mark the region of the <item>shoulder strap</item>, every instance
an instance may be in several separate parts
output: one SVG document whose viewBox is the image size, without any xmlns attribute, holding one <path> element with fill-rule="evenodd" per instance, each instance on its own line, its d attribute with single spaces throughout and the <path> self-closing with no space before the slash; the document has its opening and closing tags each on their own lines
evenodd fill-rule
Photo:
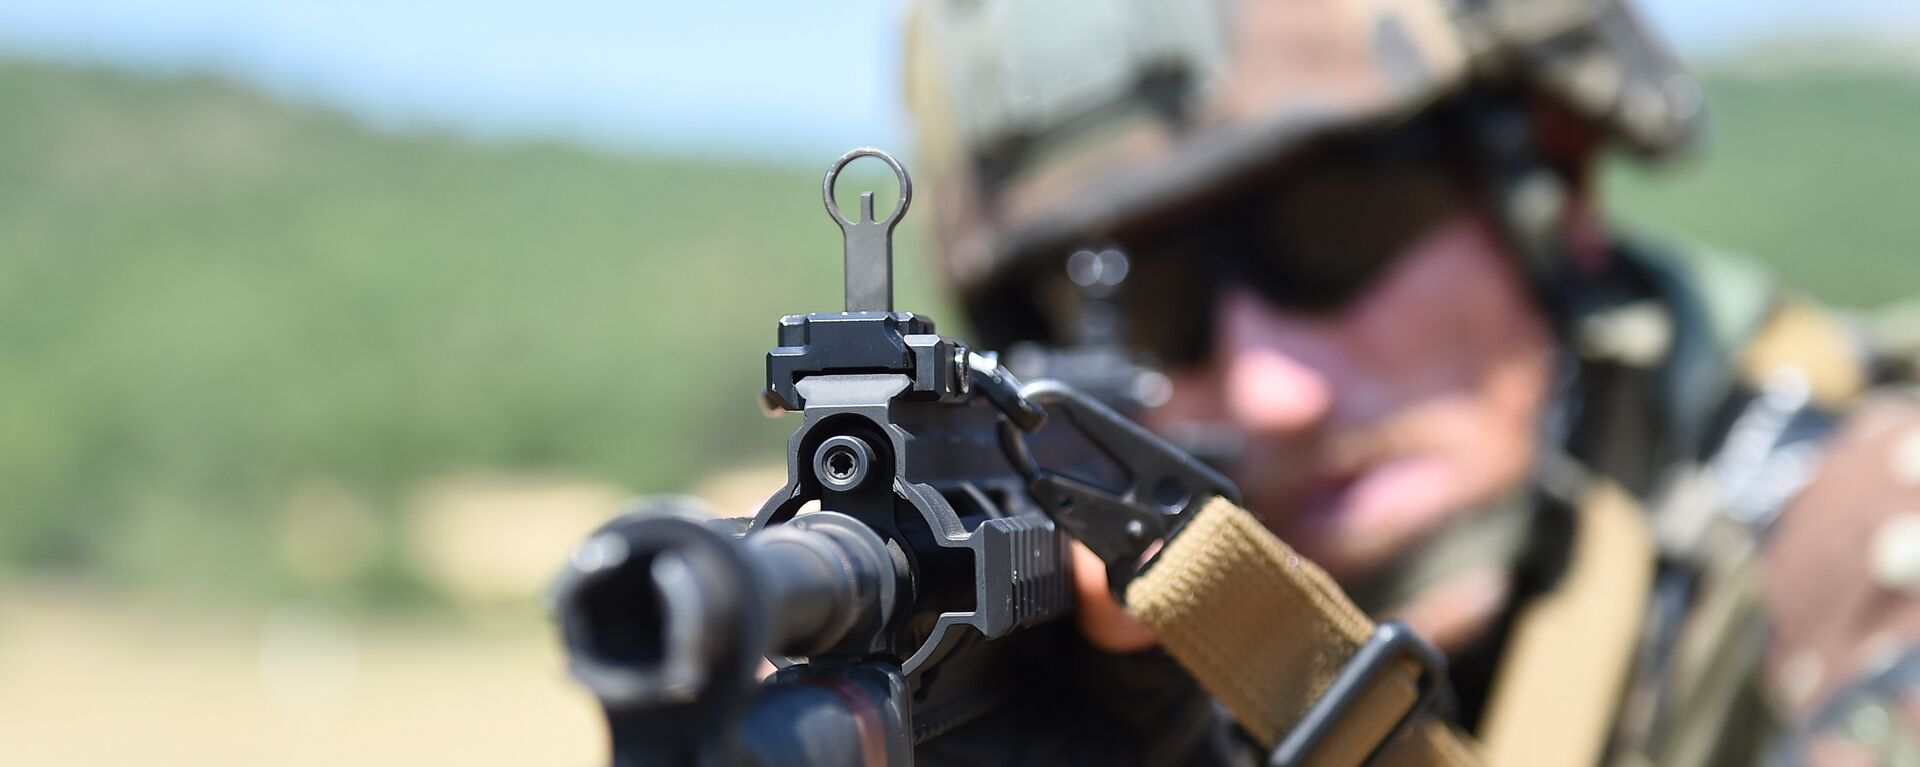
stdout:
<svg viewBox="0 0 1920 767">
<path fill-rule="evenodd" d="M 1581 765 L 1599 761 L 1630 667 L 1655 559 L 1652 539 L 1638 506 L 1617 486 L 1598 482 L 1578 508 L 1576 545 L 1558 589 L 1530 606 L 1517 621 L 1510 660 L 1501 670 L 1487 715 L 1483 750 L 1438 720 L 1423 721 L 1405 737 L 1387 742 L 1420 699 L 1422 667 L 1411 659 L 1389 660 L 1305 760 L 1314 765 L 1363 765 L 1385 741 L 1375 763 L 1391 765 Z M 1167 649 L 1265 746 L 1272 748 L 1294 730 L 1379 634 L 1375 626 L 1318 567 L 1296 554 L 1247 512 L 1218 499 L 1201 511 L 1126 592 L 1129 609 L 1154 629 Z"/>
<path fill-rule="evenodd" d="M 1324 734 L 1296 755 L 1302 763 L 1340 767 L 1370 763 L 1455 766 L 1478 764 L 1465 739 L 1437 720 L 1420 721 L 1404 738 L 1393 738 L 1436 682 L 1414 653 L 1395 654 L 1393 634 L 1380 631 L 1317 566 L 1295 553 L 1246 511 L 1220 498 L 1202 508 L 1126 591 L 1128 609 L 1155 630 L 1164 647 L 1267 749 L 1286 745 L 1302 723 L 1325 710 L 1315 704 L 1332 696 L 1350 697 L 1349 705 L 1331 719 L 1312 722 Z M 1378 672 L 1355 676 L 1351 671 L 1360 664 Z"/>
<path fill-rule="evenodd" d="M 1557 587 L 1526 605 L 1517 616 L 1503 661 L 1498 670 L 1480 731 L 1488 765 L 1592 765 L 1600 762 L 1630 673 L 1654 571 L 1655 547 L 1642 510 L 1628 494 L 1612 483 L 1596 482 L 1574 509 L 1573 548 Z"/>
</svg>

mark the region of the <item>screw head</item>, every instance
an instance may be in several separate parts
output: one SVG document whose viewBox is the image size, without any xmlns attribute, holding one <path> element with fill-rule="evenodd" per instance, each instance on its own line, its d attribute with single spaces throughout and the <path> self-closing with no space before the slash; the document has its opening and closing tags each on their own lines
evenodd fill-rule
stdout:
<svg viewBox="0 0 1920 767">
<path fill-rule="evenodd" d="M 812 466 L 815 476 L 826 489 L 842 492 L 854 490 L 864 483 L 875 461 L 875 453 L 867 443 L 858 437 L 839 435 L 825 440 L 815 451 Z"/>
<path fill-rule="evenodd" d="M 963 395 L 971 393 L 971 380 L 969 362 L 969 350 L 965 344 L 955 342 L 952 361 L 953 373 L 957 391 Z"/>
</svg>

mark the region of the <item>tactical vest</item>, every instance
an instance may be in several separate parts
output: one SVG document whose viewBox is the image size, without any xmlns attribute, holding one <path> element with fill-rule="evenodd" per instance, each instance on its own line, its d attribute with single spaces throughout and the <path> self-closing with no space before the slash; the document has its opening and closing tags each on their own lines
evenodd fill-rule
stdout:
<svg viewBox="0 0 1920 767">
<path fill-rule="evenodd" d="M 1630 246 L 1621 248 L 1600 298 L 1569 330 L 1570 375 L 1549 426 L 1549 443 L 1563 450 L 1541 459 L 1531 532 L 1516 567 L 1521 594 L 1492 648 L 1489 678 L 1458 680 L 1466 688 L 1486 683 L 1486 696 L 1469 715 L 1487 765 L 1757 765 L 1778 731 L 1758 678 L 1765 639 L 1757 576 L 1758 554 L 1774 519 L 1811 476 L 1838 420 L 1868 384 L 1874 361 L 1862 339 L 1831 313 L 1778 288 L 1751 264 L 1713 253 L 1656 254 Z"/>
</svg>

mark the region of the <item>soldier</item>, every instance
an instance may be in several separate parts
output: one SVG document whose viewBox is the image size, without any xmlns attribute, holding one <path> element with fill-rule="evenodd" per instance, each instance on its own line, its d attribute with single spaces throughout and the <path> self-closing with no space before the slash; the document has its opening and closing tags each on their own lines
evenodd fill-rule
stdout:
<svg viewBox="0 0 1920 767">
<path fill-rule="evenodd" d="M 1121 315 L 1126 343 L 1164 370 L 1170 391 L 1141 403 L 1144 422 L 1229 469 L 1265 527 L 1326 570 L 1368 614 L 1401 619 L 1450 656 L 1454 723 L 1472 736 L 1478 760 L 1495 765 L 1587 764 L 1920 763 L 1913 696 L 1920 674 L 1920 402 L 1889 387 L 1895 369 L 1841 319 L 1735 260 L 1636 243 L 1607 227 L 1594 186 L 1594 166 L 1610 147 L 1655 160 L 1686 147 L 1701 121 L 1701 91 L 1626 5 L 1608 0 L 1255 0 L 1199 3 L 924 0 L 911 15 L 906 77 L 920 132 L 917 167 L 934 203 L 938 249 L 982 347 L 1083 342 L 1084 283 L 1101 283 Z M 1110 653 L 1151 653 L 1155 634 L 1110 600 L 1098 566 L 1077 567 L 1085 637 Z"/>
</svg>

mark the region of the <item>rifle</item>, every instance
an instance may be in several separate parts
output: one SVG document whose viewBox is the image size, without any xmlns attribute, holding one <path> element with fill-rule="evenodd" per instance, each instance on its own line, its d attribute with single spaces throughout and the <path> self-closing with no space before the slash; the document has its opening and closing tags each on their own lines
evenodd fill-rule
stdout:
<svg viewBox="0 0 1920 767">
<path fill-rule="evenodd" d="M 787 446 L 788 480 L 751 519 L 709 520 L 670 500 L 650 502 L 600 528 L 576 551 L 552 594 L 571 673 L 600 700 L 609 723 L 614 764 L 785 765 L 910 764 L 919 750 L 1021 695 L 1025 674 L 1049 659 L 1072 626 L 1056 621 L 1073 608 L 1068 534 L 1099 554 L 1119 595 L 1157 543 L 1172 536 L 1187 511 L 1215 496 L 1238 498 L 1228 479 L 1070 385 L 1046 379 L 1023 385 L 991 355 L 936 333 L 932 319 L 892 308 L 891 234 L 912 200 L 911 178 L 897 160 L 877 149 L 859 148 L 833 162 L 823 180 L 824 204 L 845 238 L 845 310 L 783 317 L 767 361 L 763 403 L 771 411 L 803 414 Z M 861 196 L 859 219 L 845 217 L 834 200 L 840 170 L 866 156 L 890 165 L 901 187 L 895 210 L 876 221 L 871 191 Z M 780 670 L 758 681 L 763 656 Z"/>
</svg>

